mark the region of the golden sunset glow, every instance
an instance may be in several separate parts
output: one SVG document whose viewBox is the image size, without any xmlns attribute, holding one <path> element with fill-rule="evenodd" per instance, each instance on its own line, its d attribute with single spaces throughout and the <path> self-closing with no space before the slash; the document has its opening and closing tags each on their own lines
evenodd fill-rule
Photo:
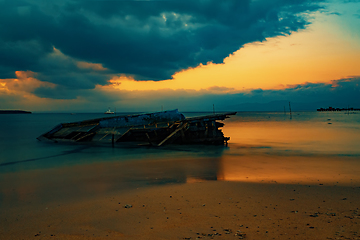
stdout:
<svg viewBox="0 0 360 240">
<path fill-rule="evenodd" d="M 300 84 L 307 82 L 321 82 L 325 83 L 337 79 L 360 75 L 360 46 L 348 42 L 334 33 L 324 30 L 320 24 L 307 30 L 287 36 L 273 38 L 261 43 L 260 42 L 248 44 L 224 60 L 224 64 L 216 64 L 210 63 L 176 73 L 171 80 L 159 81 L 136 81 L 127 77 L 114 78 L 110 81 L 114 88 L 131 91 L 136 90 L 142 91 L 149 90 L 172 89 L 190 89 L 197 90 L 208 89 L 215 86 L 223 87 L 225 91 L 241 91 L 247 89 L 254 89 L 258 88 L 267 89 L 280 89 L 289 85 Z"/>
</svg>

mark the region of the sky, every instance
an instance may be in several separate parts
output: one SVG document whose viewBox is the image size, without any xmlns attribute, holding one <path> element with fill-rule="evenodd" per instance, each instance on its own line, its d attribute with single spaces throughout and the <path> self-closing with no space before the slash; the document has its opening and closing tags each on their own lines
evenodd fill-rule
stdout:
<svg viewBox="0 0 360 240">
<path fill-rule="evenodd" d="M 110 108 L 119 112 L 157 111 L 176 108 L 182 111 L 213 111 L 213 104 L 218 111 L 283 111 L 290 101 L 294 111 L 311 110 L 322 107 L 360 107 L 360 0 L 180 0 L 53 0 L 0 0 L 0 109 L 18 109 L 36 112 L 103 112 Z"/>
</svg>

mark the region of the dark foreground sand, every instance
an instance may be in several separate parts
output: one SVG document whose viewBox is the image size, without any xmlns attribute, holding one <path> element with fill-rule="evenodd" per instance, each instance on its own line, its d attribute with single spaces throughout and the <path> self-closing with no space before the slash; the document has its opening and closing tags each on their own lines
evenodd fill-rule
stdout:
<svg viewBox="0 0 360 240">
<path fill-rule="evenodd" d="M 354 239 L 360 239 L 360 161 L 357 157 L 353 158 L 324 156 L 320 157 L 270 156 L 239 156 L 227 155 L 213 158 L 158 159 L 84 164 L 63 167 L 4 173 L 0 173 L 0 239 L 203 239 Z"/>
<path fill-rule="evenodd" d="M 28 203 L 2 210 L 0 221 L 0 239 L 243 239 L 360 239 L 360 187 L 352 187 L 314 184 L 310 185 L 268 184 L 219 181 L 206 181 L 182 184 L 172 184 L 132 190 L 121 193 L 102 195 L 77 201 L 54 202 L 43 205 Z"/>
</svg>

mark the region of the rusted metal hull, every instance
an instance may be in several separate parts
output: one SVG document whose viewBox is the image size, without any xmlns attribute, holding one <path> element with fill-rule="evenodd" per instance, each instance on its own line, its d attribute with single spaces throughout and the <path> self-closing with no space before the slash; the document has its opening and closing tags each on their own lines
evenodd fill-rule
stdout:
<svg viewBox="0 0 360 240">
<path fill-rule="evenodd" d="M 176 110 L 144 114 L 103 118 L 70 123 L 62 123 L 55 127 L 50 131 L 38 137 L 39 141 L 66 142 L 81 143 L 88 142 L 118 145 L 125 143 L 143 144 L 155 146 L 162 146 L 166 144 L 217 144 L 215 145 L 227 144 L 229 138 L 224 136 L 220 129 L 224 124 L 216 121 L 223 121 L 231 115 L 235 115 L 235 112 L 197 117 L 187 118 Z"/>
</svg>

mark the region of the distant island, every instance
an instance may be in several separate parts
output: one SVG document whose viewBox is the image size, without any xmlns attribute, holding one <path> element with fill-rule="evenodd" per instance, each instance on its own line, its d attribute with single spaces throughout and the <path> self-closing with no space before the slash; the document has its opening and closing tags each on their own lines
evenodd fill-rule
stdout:
<svg viewBox="0 0 360 240">
<path fill-rule="evenodd" d="M 0 110 L 0 114 L 30 114 L 33 113 L 29 111 L 17 110 Z"/>
<path fill-rule="evenodd" d="M 352 108 L 336 108 L 331 107 L 327 108 L 320 108 L 316 110 L 318 111 L 360 111 L 360 109 Z"/>
</svg>

